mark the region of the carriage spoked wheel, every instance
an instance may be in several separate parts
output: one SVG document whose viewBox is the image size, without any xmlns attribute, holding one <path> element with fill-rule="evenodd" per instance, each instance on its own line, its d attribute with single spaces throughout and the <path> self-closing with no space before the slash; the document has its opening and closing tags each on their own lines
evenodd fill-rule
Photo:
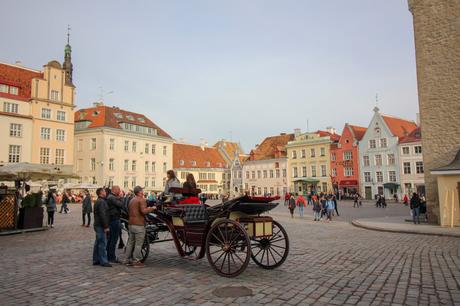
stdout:
<svg viewBox="0 0 460 306">
<path fill-rule="evenodd" d="M 206 241 L 206 252 L 208 261 L 217 274 L 227 277 L 235 277 L 244 271 L 248 265 L 251 253 L 250 244 L 250 240 L 245 229 L 238 223 L 232 220 L 225 219 L 219 221 L 211 227 L 208 233 Z"/>
<path fill-rule="evenodd" d="M 281 265 L 286 259 L 288 255 L 289 251 L 289 240 L 287 234 L 285 230 L 277 221 L 273 221 L 273 234 L 271 237 L 257 238 L 251 238 L 251 257 L 256 264 L 265 269 L 273 269 Z"/>
</svg>

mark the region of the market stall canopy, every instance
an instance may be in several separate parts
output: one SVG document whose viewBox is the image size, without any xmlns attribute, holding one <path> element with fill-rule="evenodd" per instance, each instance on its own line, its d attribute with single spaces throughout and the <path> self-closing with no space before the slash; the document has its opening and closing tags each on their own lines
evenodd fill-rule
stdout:
<svg viewBox="0 0 460 306">
<path fill-rule="evenodd" d="M 400 185 L 396 183 L 385 183 L 383 184 L 384 188 L 391 189 L 395 189 L 399 188 Z"/>
<path fill-rule="evenodd" d="M 80 177 L 73 172 L 73 166 L 69 165 L 60 165 L 38 164 L 28 163 L 13 163 L 0 165 L 0 181 L 25 180 L 31 180 L 35 181 L 40 180 L 53 180 L 71 178 L 78 178 Z"/>
<path fill-rule="evenodd" d="M 319 180 L 312 178 L 308 178 L 304 177 L 306 178 L 297 178 L 292 181 L 297 182 L 303 182 L 315 184 L 319 182 Z"/>
<path fill-rule="evenodd" d="M 101 186 L 96 184 L 84 183 L 75 184 L 69 183 L 65 183 L 67 184 L 63 184 L 63 188 L 66 189 L 83 189 L 94 190 L 98 188 L 103 187 Z"/>
</svg>

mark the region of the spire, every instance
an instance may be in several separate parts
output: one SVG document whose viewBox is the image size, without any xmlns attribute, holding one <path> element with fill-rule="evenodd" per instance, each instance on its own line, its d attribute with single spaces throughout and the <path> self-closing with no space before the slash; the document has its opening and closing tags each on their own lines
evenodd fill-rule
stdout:
<svg viewBox="0 0 460 306">
<path fill-rule="evenodd" d="M 65 81 L 66 85 L 73 85 L 72 79 L 73 69 L 73 65 L 71 61 L 71 56 L 70 35 L 70 29 L 71 31 L 70 25 L 68 25 L 67 32 L 67 43 L 64 50 L 65 54 L 64 59 L 63 68 L 65 71 Z"/>
</svg>

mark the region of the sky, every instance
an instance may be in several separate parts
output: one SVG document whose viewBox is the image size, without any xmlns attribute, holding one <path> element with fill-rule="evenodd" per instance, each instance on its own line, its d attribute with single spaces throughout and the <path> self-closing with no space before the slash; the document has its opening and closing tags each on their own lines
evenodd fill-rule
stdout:
<svg viewBox="0 0 460 306">
<path fill-rule="evenodd" d="M 191 143 L 199 143 L 201 137 L 211 144 L 221 139 L 239 141 L 247 153 L 266 137 L 299 129 L 312 131 L 332 126 L 340 133 L 345 123 L 368 126 L 376 103 L 383 113 L 414 120 L 418 109 L 415 57 L 412 18 L 405 0 L 247 0 L 131 1 L 3 0 L 0 21 L 2 40 L 0 47 L 0 62 L 15 63 L 18 59 L 26 67 L 38 69 L 52 59 L 63 61 L 68 23 L 71 28 L 71 41 L 77 109 L 88 107 L 100 98 L 102 89 L 105 104 L 144 114 L 175 138 Z"/>
</svg>

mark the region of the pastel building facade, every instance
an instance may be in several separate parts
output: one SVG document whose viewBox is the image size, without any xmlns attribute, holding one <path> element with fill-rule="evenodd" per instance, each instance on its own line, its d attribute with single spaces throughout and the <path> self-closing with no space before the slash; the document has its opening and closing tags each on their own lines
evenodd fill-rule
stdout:
<svg viewBox="0 0 460 306">
<path fill-rule="evenodd" d="M 240 144 L 235 142 L 224 140 L 219 140 L 214 146 L 225 161 L 227 166 L 227 170 L 224 176 L 224 192 L 229 194 L 233 197 L 237 196 L 243 193 L 243 160 L 248 157 L 244 153 L 244 152 Z"/>
<path fill-rule="evenodd" d="M 400 159 L 400 165 L 401 185 L 402 193 L 409 196 L 414 192 L 425 195 L 425 189 L 424 168 L 422 146 L 422 140 L 421 129 L 418 127 L 406 137 L 402 138 L 399 142 L 399 148 L 398 148 Z"/>
<path fill-rule="evenodd" d="M 173 140 L 170 135 L 145 116 L 137 113 L 131 112 L 115 107 L 106 106 L 101 103 L 97 103 L 92 107 L 80 110 L 75 113 L 75 154 L 76 158 L 75 171 L 80 177 L 81 182 L 93 183 L 102 186 L 110 186 L 117 185 L 126 191 L 137 185 L 144 187 L 148 191 L 163 191 L 167 170 L 172 169 L 172 154 Z"/>
</svg>

